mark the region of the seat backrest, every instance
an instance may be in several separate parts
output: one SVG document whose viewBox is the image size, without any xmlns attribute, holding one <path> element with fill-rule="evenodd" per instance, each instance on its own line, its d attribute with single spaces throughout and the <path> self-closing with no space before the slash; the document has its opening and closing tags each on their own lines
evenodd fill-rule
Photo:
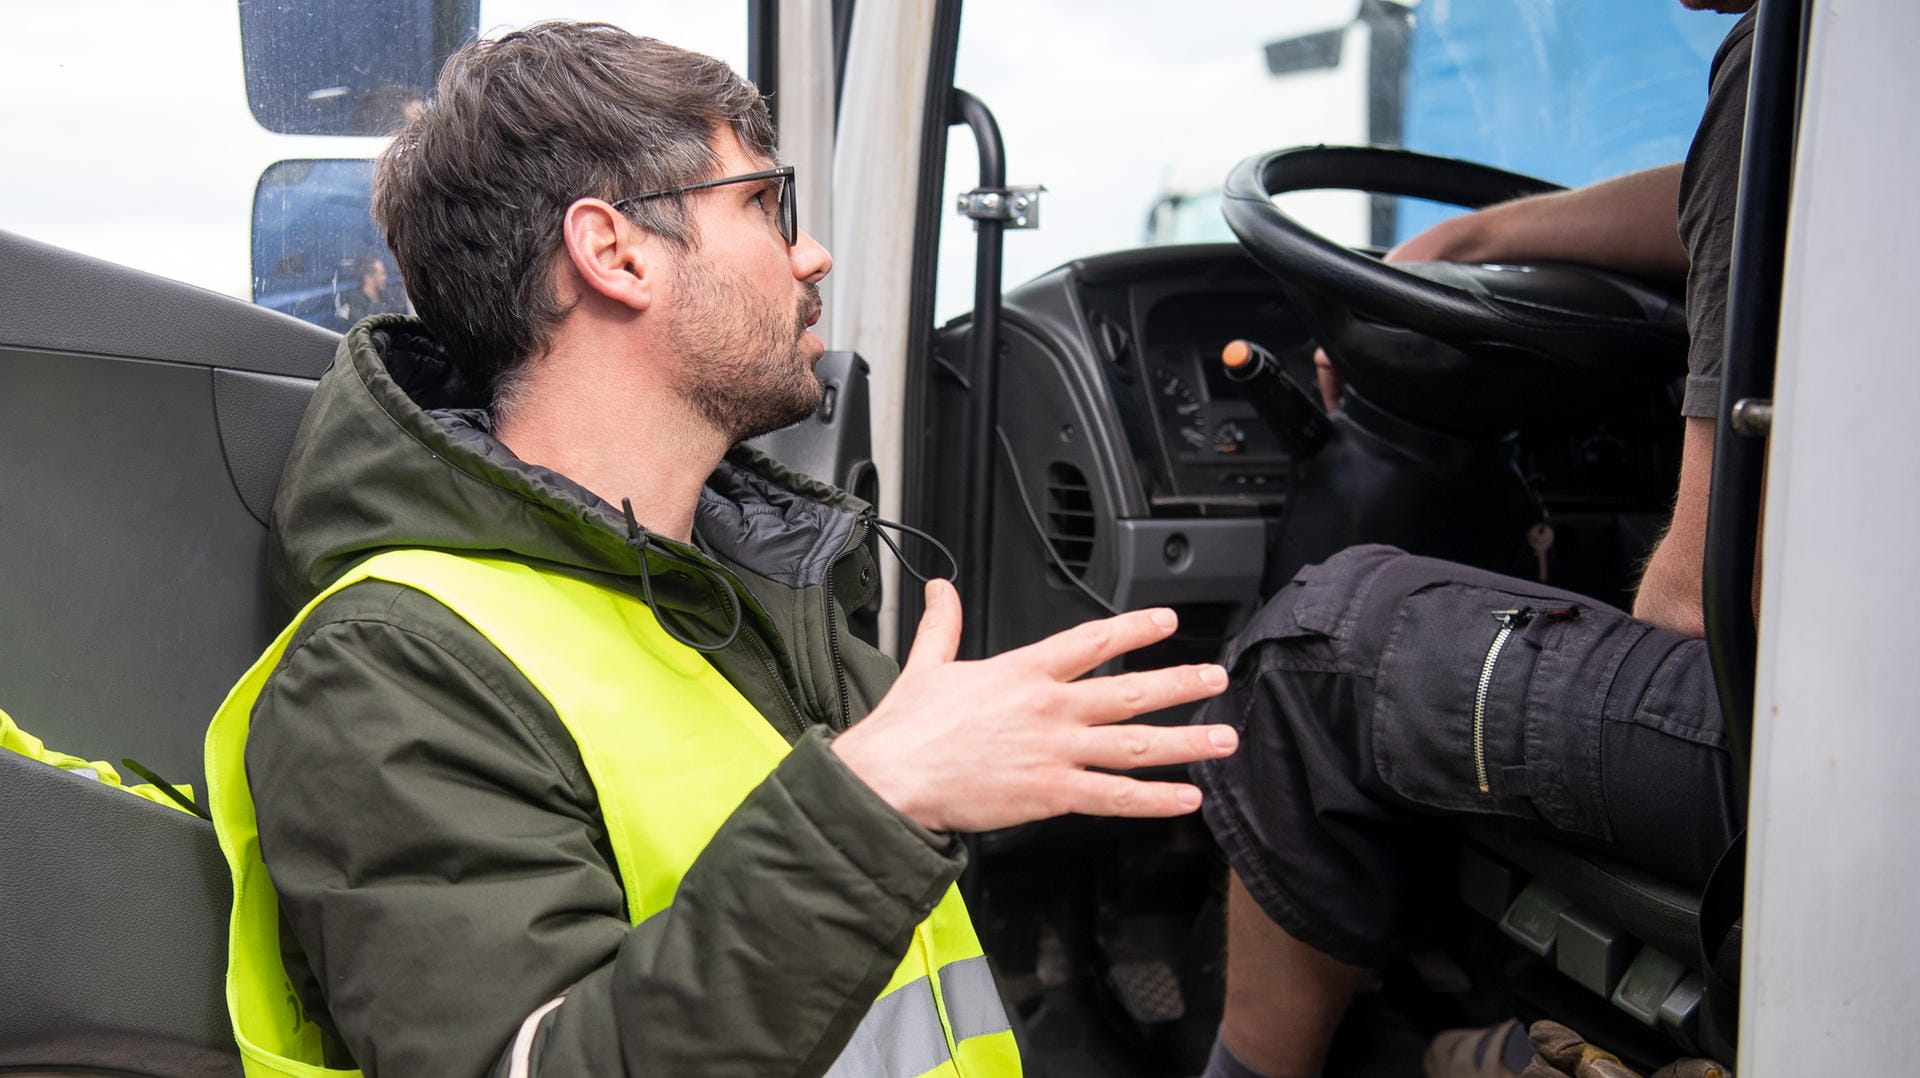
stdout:
<svg viewBox="0 0 1920 1078">
<path fill-rule="evenodd" d="M 56 749 L 95 759 L 135 758 L 173 782 L 202 783 L 201 748 L 206 721 L 274 632 L 264 580 L 265 525 L 282 465 L 315 380 L 330 359 L 337 335 L 246 303 L 0 232 L 0 708 Z M 9 752 L 0 754 L 0 1069 L 85 1067 L 145 1075 L 239 1074 L 223 999 L 229 881 L 210 824 Z"/>
<path fill-rule="evenodd" d="M 286 453 L 316 378 L 330 360 L 338 335 L 244 302 L 0 232 L 0 571 L 0 707 L 54 748 L 92 759 L 132 757 L 174 782 L 202 783 L 200 755 L 205 724 L 232 683 L 272 637 L 264 578 L 265 523 Z"/>
</svg>

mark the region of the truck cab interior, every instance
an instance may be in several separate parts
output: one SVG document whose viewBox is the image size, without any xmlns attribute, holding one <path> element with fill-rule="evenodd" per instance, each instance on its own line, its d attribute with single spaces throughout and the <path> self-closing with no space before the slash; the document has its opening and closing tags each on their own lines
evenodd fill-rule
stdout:
<svg viewBox="0 0 1920 1078">
<path fill-rule="evenodd" d="M 1023 167 L 993 117 L 1046 105 L 956 89 L 962 5 L 931 2 L 908 337 L 898 355 L 829 353 L 823 414 L 769 440 L 775 455 L 860 491 L 957 553 L 974 654 L 998 652 L 1111 611 L 1165 603 L 1181 612 L 1180 634 L 1124 661 L 1135 668 L 1209 659 L 1294 571 L 1358 542 L 1382 542 L 1568 588 L 1624 608 L 1674 497 L 1685 318 L 1675 287 L 1580 267 L 1381 263 L 1383 250 L 1429 217 L 1424 202 L 1479 207 L 1560 185 L 1507 168 L 1409 149 L 1377 107 L 1351 147 L 1271 145 L 1255 122 L 1212 190 L 1168 190 L 1166 206 L 1219 213 L 1204 241 L 1089 249 L 1003 288 L 1006 252 L 1054 196 L 1007 184 Z M 261 571 L 273 493 L 306 402 L 338 339 L 335 287 L 316 277 L 237 299 L 0 229 L 0 708 L 55 747 L 116 762 L 129 756 L 168 781 L 201 787 L 201 736 L 227 688 L 280 627 Z M 0 983 L 0 1073 L 240 1074 L 222 994 L 229 877 L 207 822 L 0 751 Z M 1513 1016 L 1558 1018 L 1641 1065 L 1699 1052 L 1735 1062 L 1741 938 L 1698 893 L 1604 856 L 1513 833 L 1474 828 L 1461 837 L 1446 946 L 1389 970 L 1349 1019 L 1328 1074 L 1416 1074 L 1421 1045 L 1437 1029 Z M 1033 1074 L 1128 1077 L 1198 1073 L 1221 1011 L 1224 864 L 1198 817 L 1146 823 L 1072 817 L 974 837 L 965 889 Z M 1762 55 L 1775 137 L 1748 135 L 1740 242 L 1756 366 L 1729 378 L 1729 398 L 1770 399 L 1811 3 L 1764 0 L 1774 51 Z M 1417 38 L 1426 4 L 1362 0 L 1335 37 L 1367 29 L 1367 64 L 1403 81 L 1436 62 Z M 1725 600 L 1711 627 L 1724 707 L 1744 725 L 1754 711 L 1754 615 Z M 1721 539 L 1758 519 L 1763 438 L 1716 454 L 1715 512 Z M 1335 237 L 1283 196 L 1327 189 L 1365 192 L 1365 228 Z M 1332 37 L 1266 42 L 1267 73 L 1343 71 Z M 856 86 L 855 3 L 820 4 L 838 87 Z M 868 626 L 904 654 L 918 610 L 910 588 L 898 588 Z M 1710 557 L 1708 597 L 1745 596 L 1754 564 L 1730 552 Z M 1325 347 L 1347 383 L 1341 408 L 1325 413 L 1314 390 L 1314 348 Z M 942 173 L 959 169 L 972 191 L 941 241 Z M 897 415 L 898 452 L 867 433 L 879 412 Z M 1221 360 L 1234 341 L 1261 362 L 1250 378 Z M 971 299 L 936 326 L 935 276 L 940 290 Z M 759 39 L 756 75 L 771 82 L 778 39 Z M 932 548 L 907 539 L 908 561 L 937 565 Z M 960 236 L 971 249 L 957 262 L 936 252 Z M 749 4 L 760 29 L 782 5 Z"/>
</svg>

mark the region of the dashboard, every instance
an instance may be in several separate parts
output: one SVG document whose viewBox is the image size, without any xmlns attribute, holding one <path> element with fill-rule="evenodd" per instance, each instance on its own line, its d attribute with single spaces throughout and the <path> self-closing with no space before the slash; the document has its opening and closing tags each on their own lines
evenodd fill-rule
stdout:
<svg viewBox="0 0 1920 1078">
<path fill-rule="evenodd" d="M 1259 568 L 1297 518 L 1288 505 L 1300 476 L 1323 470 L 1320 460 L 1296 462 L 1219 360 L 1222 347 L 1239 338 L 1260 345 L 1277 359 L 1281 374 L 1316 401 L 1311 322 L 1275 279 L 1231 243 L 1134 249 L 1076 260 L 1010 290 L 1003 300 L 993 529 L 997 575 L 1005 562 L 1008 592 L 1000 609 L 1031 608 L 1034 615 L 1006 639 L 1023 642 L 1078 608 L 1071 576 L 1121 604 L 1211 594 L 1230 606 L 1222 625 L 1241 615 L 1239 599 L 1279 585 Z M 1619 602 L 1629 599 L 1635 572 L 1670 503 L 1678 460 L 1677 394 L 1524 423 L 1515 437 L 1485 444 L 1508 483 L 1534 505 L 1513 510 L 1534 521 L 1547 512 L 1559 537 L 1551 582 Z M 936 458 L 930 520 L 941 535 L 962 535 L 961 509 L 950 498 L 983 462 L 962 460 L 971 320 L 961 317 L 936 334 L 934 379 L 919 443 Z M 1385 509 L 1425 520 L 1422 498 L 1439 494 L 1415 485 L 1383 504 Z M 1536 563 L 1516 538 L 1519 560 L 1488 565 L 1500 571 L 1530 573 Z M 1022 590 L 1037 574 L 1053 586 L 1040 594 Z M 1216 578 L 1203 589 L 1195 578 L 1210 571 Z"/>
<path fill-rule="evenodd" d="M 1263 345 L 1278 358 L 1287 377 L 1313 391 L 1313 340 L 1304 321 L 1274 280 L 1231 244 L 1129 251 L 1076 262 L 1057 282 L 1044 277 L 1009 298 L 1008 323 L 1017 325 L 1030 315 L 1036 335 L 1055 336 L 1062 307 L 1084 327 L 1078 332 L 1095 354 L 1119 423 L 1115 437 L 1131 460 L 1144 514 L 1262 515 L 1282 508 L 1292 458 L 1275 435 L 1258 417 L 1243 385 L 1228 378 L 1220 361 L 1221 348 L 1237 338 Z"/>
<path fill-rule="evenodd" d="M 1292 461 L 1289 455 L 1246 397 L 1246 385 L 1228 378 L 1219 353 L 1230 340 L 1245 339 L 1264 346 L 1280 359 L 1288 375 L 1304 385 L 1311 385 L 1313 342 L 1298 318 L 1272 287 L 1264 293 L 1145 294 L 1142 314 L 1140 360 L 1155 419 L 1152 431 L 1161 458 L 1148 497 L 1155 505 L 1212 503 L 1224 507 L 1240 501 L 1254 508 L 1276 505 Z"/>
</svg>

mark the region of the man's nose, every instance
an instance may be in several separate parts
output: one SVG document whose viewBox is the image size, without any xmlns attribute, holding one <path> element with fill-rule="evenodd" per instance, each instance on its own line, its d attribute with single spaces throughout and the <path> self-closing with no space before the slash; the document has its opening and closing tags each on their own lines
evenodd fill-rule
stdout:
<svg viewBox="0 0 1920 1078">
<path fill-rule="evenodd" d="M 828 274 L 832 267 L 832 258 L 829 252 L 808 233 L 801 229 L 789 252 L 796 279 L 808 282 L 817 282 Z"/>
</svg>

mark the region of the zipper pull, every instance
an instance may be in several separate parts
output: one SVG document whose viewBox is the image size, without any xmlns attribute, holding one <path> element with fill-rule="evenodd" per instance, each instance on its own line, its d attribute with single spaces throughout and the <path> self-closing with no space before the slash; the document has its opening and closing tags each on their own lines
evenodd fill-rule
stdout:
<svg viewBox="0 0 1920 1078">
<path fill-rule="evenodd" d="M 1529 622 L 1535 613 L 1531 607 L 1523 607 L 1505 610 L 1496 610 L 1490 612 L 1493 617 L 1500 622 L 1503 627 L 1509 629 L 1516 629 L 1524 626 Z"/>
</svg>

